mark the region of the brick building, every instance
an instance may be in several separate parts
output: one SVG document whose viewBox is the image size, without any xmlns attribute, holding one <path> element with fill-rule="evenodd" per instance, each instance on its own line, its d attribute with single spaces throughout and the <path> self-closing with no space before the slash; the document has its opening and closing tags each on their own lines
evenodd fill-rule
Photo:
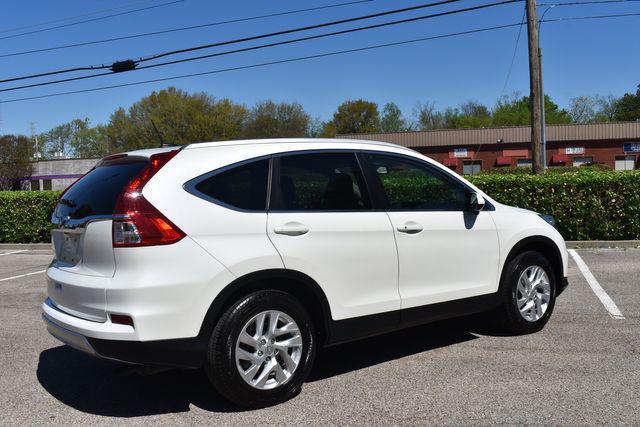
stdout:
<svg viewBox="0 0 640 427">
<path fill-rule="evenodd" d="M 391 142 L 414 149 L 440 162 L 461 174 L 473 174 L 481 170 L 499 167 L 531 167 L 530 126 L 525 126 L 473 129 L 455 129 L 390 133 L 338 135 L 339 138 L 360 139 Z M 605 164 L 616 170 L 627 170 L 640 168 L 640 122 L 550 125 L 546 127 L 547 142 L 547 165 L 552 166 L 577 166 L 594 163 Z"/>
</svg>

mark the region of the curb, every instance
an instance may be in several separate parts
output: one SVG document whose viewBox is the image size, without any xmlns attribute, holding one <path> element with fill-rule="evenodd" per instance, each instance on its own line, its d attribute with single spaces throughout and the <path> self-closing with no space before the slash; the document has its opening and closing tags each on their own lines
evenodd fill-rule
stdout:
<svg viewBox="0 0 640 427">
<path fill-rule="evenodd" d="M 595 241 L 567 241 L 566 245 L 568 249 L 590 249 L 613 248 L 622 248 L 626 249 L 631 248 L 636 248 L 640 247 L 640 240 L 635 240 L 601 241 L 593 240 Z"/>
<path fill-rule="evenodd" d="M 51 250 L 52 248 L 51 243 L 0 243 L 0 250 Z"/>
</svg>

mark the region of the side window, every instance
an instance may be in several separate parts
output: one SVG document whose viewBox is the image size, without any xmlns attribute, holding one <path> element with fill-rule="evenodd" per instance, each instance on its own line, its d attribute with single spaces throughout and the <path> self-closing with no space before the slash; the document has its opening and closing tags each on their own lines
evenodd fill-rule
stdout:
<svg viewBox="0 0 640 427">
<path fill-rule="evenodd" d="M 459 211 L 464 210 L 467 197 L 466 191 L 463 186 L 448 179 L 432 168 L 417 161 L 413 161 L 395 156 L 373 154 L 369 156 L 369 162 L 379 178 L 388 200 L 391 210 L 420 210 L 443 211 Z"/>
<path fill-rule="evenodd" d="M 238 209 L 249 210 L 264 211 L 266 207 L 267 188 L 269 165 L 269 159 L 264 159 L 233 167 L 216 174 L 196 184 L 195 189 L 199 192 L 214 200 Z"/>
<path fill-rule="evenodd" d="M 269 210 L 300 211 L 357 210 L 371 209 L 371 205 L 360 169 L 354 153 L 312 153 L 308 154 L 295 154 L 274 158 L 274 164 L 279 164 L 275 168 L 272 187 L 273 188 Z"/>
</svg>

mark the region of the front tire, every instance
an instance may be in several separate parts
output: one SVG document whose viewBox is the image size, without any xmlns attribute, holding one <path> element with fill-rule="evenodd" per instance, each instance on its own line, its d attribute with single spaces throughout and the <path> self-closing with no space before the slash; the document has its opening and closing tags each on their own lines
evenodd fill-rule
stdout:
<svg viewBox="0 0 640 427">
<path fill-rule="evenodd" d="M 277 404 L 290 399 L 300 392 L 302 384 L 307 377 L 314 359 L 316 350 L 314 328 L 310 317 L 304 307 L 292 296 L 284 292 L 272 290 L 254 292 L 238 300 L 224 313 L 216 325 L 209 341 L 205 369 L 212 384 L 219 393 L 230 401 L 240 406 L 251 408 L 258 408 Z"/>
<path fill-rule="evenodd" d="M 502 305 L 494 312 L 500 325 L 509 332 L 517 334 L 528 334 L 542 330 L 551 316 L 555 303 L 557 284 L 551 263 L 544 256 L 537 252 L 527 251 L 516 256 L 507 264 L 500 284 L 499 297 Z"/>
</svg>

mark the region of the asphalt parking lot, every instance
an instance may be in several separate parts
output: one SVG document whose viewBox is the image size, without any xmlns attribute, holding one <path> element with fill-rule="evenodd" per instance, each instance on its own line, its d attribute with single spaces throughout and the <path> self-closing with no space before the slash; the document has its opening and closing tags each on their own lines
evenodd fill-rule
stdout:
<svg viewBox="0 0 640 427">
<path fill-rule="evenodd" d="M 593 424 L 640 424 L 640 249 L 577 250 L 586 266 L 623 316 L 612 317 L 574 261 L 570 258 L 569 289 L 559 298 L 553 317 L 543 332 L 527 336 L 501 336 L 476 317 L 438 323 L 326 349 L 319 356 L 314 371 L 298 397 L 280 406 L 254 411 L 242 411 L 228 405 L 212 392 L 201 371 L 170 371 L 143 376 L 122 365 L 92 358 L 60 344 L 45 331 L 40 315 L 40 304 L 45 296 L 44 271 L 52 256 L 49 251 L 33 250 L 14 253 L 0 252 L 0 425 L 65 424 L 231 424 L 380 425 L 403 424 Z"/>
</svg>

